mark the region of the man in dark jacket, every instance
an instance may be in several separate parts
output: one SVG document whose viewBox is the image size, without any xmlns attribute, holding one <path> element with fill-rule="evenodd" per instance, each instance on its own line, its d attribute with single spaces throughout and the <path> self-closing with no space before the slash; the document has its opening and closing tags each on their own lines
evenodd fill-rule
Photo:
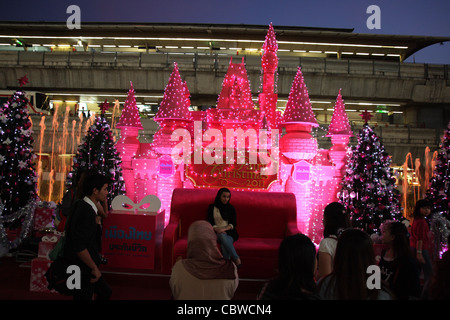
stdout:
<svg viewBox="0 0 450 320">
<path fill-rule="evenodd" d="M 82 187 L 84 198 L 75 202 L 67 222 L 66 233 L 65 256 L 71 263 L 80 267 L 81 273 L 81 288 L 74 290 L 74 299 L 90 300 L 94 298 L 99 299 L 109 299 L 111 295 L 111 289 L 104 279 L 98 267 L 100 261 L 98 235 L 100 228 L 96 221 L 98 211 L 96 203 L 105 201 L 108 194 L 108 180 L 102 175 L 97 173 L 93 173 L 88 175 L 83 183 Z"/>
</svg>

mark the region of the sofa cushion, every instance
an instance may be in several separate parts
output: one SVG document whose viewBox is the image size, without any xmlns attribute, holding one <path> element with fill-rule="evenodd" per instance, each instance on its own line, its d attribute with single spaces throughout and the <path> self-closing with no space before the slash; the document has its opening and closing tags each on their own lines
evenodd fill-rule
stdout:
<svg viewBox="0 0 450 320">
<path fill-rule="evenodd" d="M 234 246 L 238 254 L 243 257 L 256 257 L 273 259 L 277 259 L 277 253 L 282 239 L 254 238 L 240 238 L 238 241 L 234 242 Z M 180 256 L 184 258 L 186 257 L 187 245 L 187 239 L 188 238 L 184 237 L 177 240 L 174 246 L 174 254 L 177 259 Z M 218 248 L 220 249 L 220 244 L 218 244 Z"/>
<path fill-rule="evenodd" d="M 277 260 L 278 250 L 281 243 L 282 239 L 278 238 L 241 238 L 234 243 L 235 249 L 239 256 L 246 257 L 256 257 L 273 259 Z M 245 258 L 242 259 L 245 260 Z"/>
</svg>

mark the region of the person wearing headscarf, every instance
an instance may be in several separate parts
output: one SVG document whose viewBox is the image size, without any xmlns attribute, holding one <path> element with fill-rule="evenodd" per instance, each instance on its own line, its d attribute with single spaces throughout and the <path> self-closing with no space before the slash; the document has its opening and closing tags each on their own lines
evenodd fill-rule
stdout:
<svg viewBox="0 0 450 320">
<path fill-rule="evenodd" d="M 226 188 L 221 188 L 217 194 L 214 203 L 210 204 L 208 208 L 208 214 L 207 219 L 212 225 L 214 230 L 217 234 L 218 241 L 221 245 L 222 253 L 225 259 L 231 259 L 239 268 L 241 265 L 241 261 L 234 247 L 234 242 L 237 241 L 239 236 L 236 227 L 236 212 L 234 206 L 230 204 L 231 194 L 230 190 Z"/>
<path fill-rule="evenodd" d="M 191 224 L 188 233 L 187 254 L 186 259 L 179 259 L 173 267 L 169 283 L 172 293 L 172 297 L 176 300 L 231 300 L 238 286 L 239 280 L 237 273 L 237 269 L 233 262 L 224 258 L 217 246 L 217 237 L 210 223 L 204 220 L 200 220 Z"/>
</svg>

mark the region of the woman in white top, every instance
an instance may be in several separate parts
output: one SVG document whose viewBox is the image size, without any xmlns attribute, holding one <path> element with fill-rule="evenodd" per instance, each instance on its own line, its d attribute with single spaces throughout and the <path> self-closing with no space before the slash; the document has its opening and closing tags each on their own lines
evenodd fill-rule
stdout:
<svg viewBox="0 0 450 320">
<path fill-rule="evenodd" d="M 350 225 L 348 215 L 344 206 L 338 202 L 332 202 L 326 206 L 323 216 L 324 234 L 324 239 L 320 242 L 318 252 L 318 266 L 316 275 L 316 279 L 318 280 L 329 274 L 333 271 L 333 263 L 339 234 Z"/>
<path fill-rule="evenodd" d="M 225 259 L 231 259 L 239 268 L 241 265 L 241 261 L 234 247 L 234 242 L 237 241 L 239 236 L 236 227 L 237 222 L 236 215 L 236 211 L 234 207 L 230 202 L 231 196 L 230 190 L 226 188 L 221 188 L 218 192 L 214 201 L 214 203 L 210 204 L 208 208 L 207 219 L 211 224 L 217 235 L 218 242 L 221 244 L 222 252 Z"/>
</svg>

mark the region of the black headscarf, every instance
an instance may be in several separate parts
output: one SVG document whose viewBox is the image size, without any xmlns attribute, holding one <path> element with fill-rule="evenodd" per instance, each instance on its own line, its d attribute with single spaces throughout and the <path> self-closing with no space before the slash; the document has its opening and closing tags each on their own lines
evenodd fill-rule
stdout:
<svg viewBox="0 0 450 320">
<path fill-rule="evenodd" d="M 214 206 L 218 208 L 224 220 L 228 220 L 229 216 L 232 211 L 234 211 L 234 207 L 230 204 L 230 201 L 228 201 L 227 204 L 223 204 L 221 200 L 221 197 L 222 193 L 226 192 L 230 193 L 230 199 L 231 201 L 231 193 L 229 189 L 227 188 L 220 188 L 218 192 L 215 199 L 214 204 Z"/>
<path fill-rule="evenodd" d="M 234 207 L 229 200 L 227 204 L 224 204 L 220 201 L 222 193 L 226 192 L 230 193 L 230 201 L 231 199 L 231 191 L 227 188 L 220 188 L 216 196 L 213 204 L 209 206 L 208 213 L 208 221 L 214 225 L 213 210 L 214 206 L 218 208 L 223 219 L 227 221 L 233 225 L 233 229 L 226 231 L 227 234 L 233 237 L 235 242 L 238 238 L 238 234 L 236 228 L 236 212 Z"/>
</svg>

